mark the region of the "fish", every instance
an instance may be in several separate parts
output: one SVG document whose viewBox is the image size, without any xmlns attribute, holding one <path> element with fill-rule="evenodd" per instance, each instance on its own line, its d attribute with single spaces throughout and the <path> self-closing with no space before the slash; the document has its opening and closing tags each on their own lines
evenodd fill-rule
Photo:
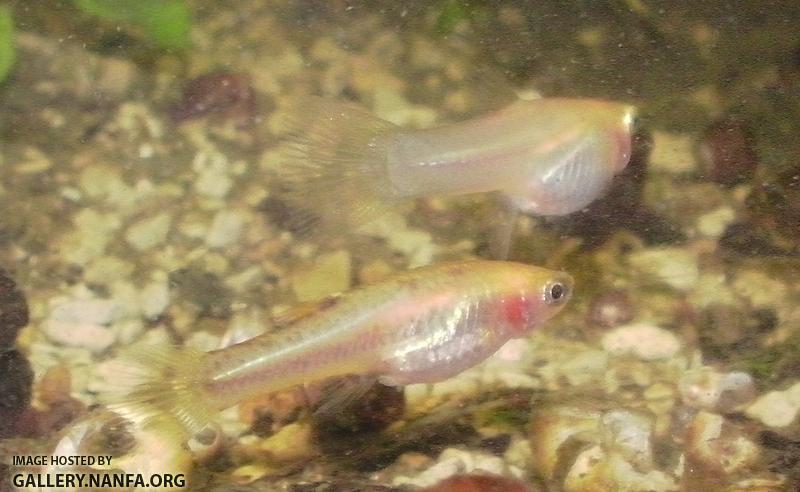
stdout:
<svg viewBox="0 0 800 492">
<path fill-rule="evenodd" d="M 317 97 L 307 97 L 289 103 L 278 125 L 285 134 L 285 156 L 274 170 L 278 195 L 294 208 L 296 230 L 352 230 L 372 221 L 403 201 L 420 197 L 458 195 L 486 192 L 499 192 L 514 212 L 545 216 L 566 215 L 583 209 L 607 190 L 613 177 L 624 169 L 630 160 L 636 110 L 629 104 L 598 99 L 556 98 L 520 99 L 499 110 L 465 121 L 424 129 L 406 129 L 377 117 L 361 106 Z"/>
<path fill-rule="evenodd" d="M 428 266 L 401 272 L 379 283 L 363 286 L 323 301 L 317 312 L 305 309 L 283 330 L 266 333 L 234 345 L 208 352 L 202 352 L 186 346 L 173 346 L 132 350 L 123 356 L 127 370 L 120 378 L 118 391 L 104 397 L 107 406 L 129 420 L 143 424 L 162 416 L 173 416 L 191 433 L 198 432 L 211 422 L 216 412 L 253 397 L 347 376 L 368 377 L 390 386 L 437 382 L 452 377 L 486 359 L 510 339 L 524 337 L 560 311 L 571 296 L 574 279 L 567 273 L 519 263 L 487 260 L 467 260 Z"/>
</svg>

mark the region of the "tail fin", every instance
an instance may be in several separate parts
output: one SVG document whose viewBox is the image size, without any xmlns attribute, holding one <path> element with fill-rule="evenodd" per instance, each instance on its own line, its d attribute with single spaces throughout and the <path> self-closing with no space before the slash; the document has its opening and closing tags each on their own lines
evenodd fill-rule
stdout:
<svg viewBox="0 0 800 492">
<path fill-rule="evenodd" d="M 391 205 L 392 198 L 386 163 L 387 147 L 385 136 L 395 131 L 398 127 L 356 106 L 315 97 L 298 99 L 289 105 L 286 118 L 278 122 L 286 132 L 285 161 L 277 165 L 276 171 L 280 187 L 277 195 L 290 204 L 297 219 L 295 229 L 304 232 L 313 227 L 331 230 L 340 230 L 344 227 L 355 228 L 376 218 Z M 317 216 L 319 221 L 308 221 L 309 214 Z"/>
<path fill-rule="evenodd" d="M 175 418 L 191 433 L 196 433 L 203 429 L 213 416 L 213 410 L 208 404 L 208 395 L 204 394 L 207 354 L 188 347 L 168 346 L 170 347 L 152 347 L 131 349 L 123 353 L 120 359 L 119 376 L 116 380 L 117 388 L 102 398 L 109 408 L 135 423 L 142 424 L 168 416 Z"/>
</svg>

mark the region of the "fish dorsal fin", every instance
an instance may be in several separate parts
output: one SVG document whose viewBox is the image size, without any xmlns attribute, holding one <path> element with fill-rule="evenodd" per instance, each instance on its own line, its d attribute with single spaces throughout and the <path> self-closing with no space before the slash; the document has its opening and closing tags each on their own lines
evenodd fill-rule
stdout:
<svg viewBox="0 0 800 492">
<path fill-rule="evenodd" d="M 294 305 L 286 310 L 281 312 L 273 317 L 273 321 L 276 326 L 284 327 L 292 325 L 304 319 L 323 311 L 331 308 L 339 302 L 340 295 L 330 295 L 318 300 L 304 302 Z"/>
</svg>

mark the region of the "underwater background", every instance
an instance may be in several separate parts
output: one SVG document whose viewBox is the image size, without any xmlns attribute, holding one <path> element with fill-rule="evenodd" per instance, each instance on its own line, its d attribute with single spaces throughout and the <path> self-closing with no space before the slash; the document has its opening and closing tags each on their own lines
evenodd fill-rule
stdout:
<svg viewBox="0 0 800 492">
<path fill-rule="evenodd" d="M 599 1 L 426 1 L 260 0 L 206 1 L 23 0 L 0 2 L 0 490 L 13 490 L 11 455 L 112 454 L 116 468 L 129 472 L 186 474 L 191 490 L 387 491 L 538 490 L 546 491 L 795 490 L 800 489 L 800 51 L 800 4 L 795 1 L 733 2 Z M 604 196 L 580 212 L 560 217 L 517 216 L 508 257 L 514 261 L 565 270 L 575 278 L 575 294 L 562 313 L 529 338 L 512 341 L 487 361 L 445 382 L 401 388 L 377 386 L 332 414 L 311 413 L 308 400 L 326 388 L 266 395 L 220 413 L 218 433 L 193 437 L 187 448 L 168 425 L 138 430 L 104 409 L 97 397 L 119 378 L 115 359 L 123 347 L 179 343 L 207 351 L 274 329 L 279 316 L 293 306 L 387 278 L 409 268 L 452 260 L 490 257 L 506 212 L 493 194 L 422 198 L 399 207 L 363 229 L 308 236 L 293 228 L 291 204 L 281 201 L 272 172 L 282 161 L 280 123 L 285 100 L 311 94 L 359 104 L 377 116 L 408 129 L 458 122 L 505 106 L 519 94 L 611 99 L 635 105 L 639 109 L 631 161 Z"/>
</svg>

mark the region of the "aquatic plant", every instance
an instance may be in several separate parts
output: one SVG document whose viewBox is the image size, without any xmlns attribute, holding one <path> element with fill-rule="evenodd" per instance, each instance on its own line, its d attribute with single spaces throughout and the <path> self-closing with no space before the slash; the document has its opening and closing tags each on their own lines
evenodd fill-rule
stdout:
<svg viewBox="0 0 800 492">
<path fill-rule="evenodd" d="M 136 2 L 119 2 L 115 0 L 75 0 L 75 4 L 81 11 L 107 21 L 127 23 L 143 30 L 149 40 L 159 47 L 166 49 L 183 49 L 189 45 L 189 35 L 191 20 L 189 8 L 184 0 L 140 0 Z"/>
<path fill-rule="evenodd" d="M 15 61 L 16 56 L 13 35 L 13 23 L 11 13 L 9 8 L 5 6 L 0 6 L 0 83 L 6 78 Z"/>
</svg>

